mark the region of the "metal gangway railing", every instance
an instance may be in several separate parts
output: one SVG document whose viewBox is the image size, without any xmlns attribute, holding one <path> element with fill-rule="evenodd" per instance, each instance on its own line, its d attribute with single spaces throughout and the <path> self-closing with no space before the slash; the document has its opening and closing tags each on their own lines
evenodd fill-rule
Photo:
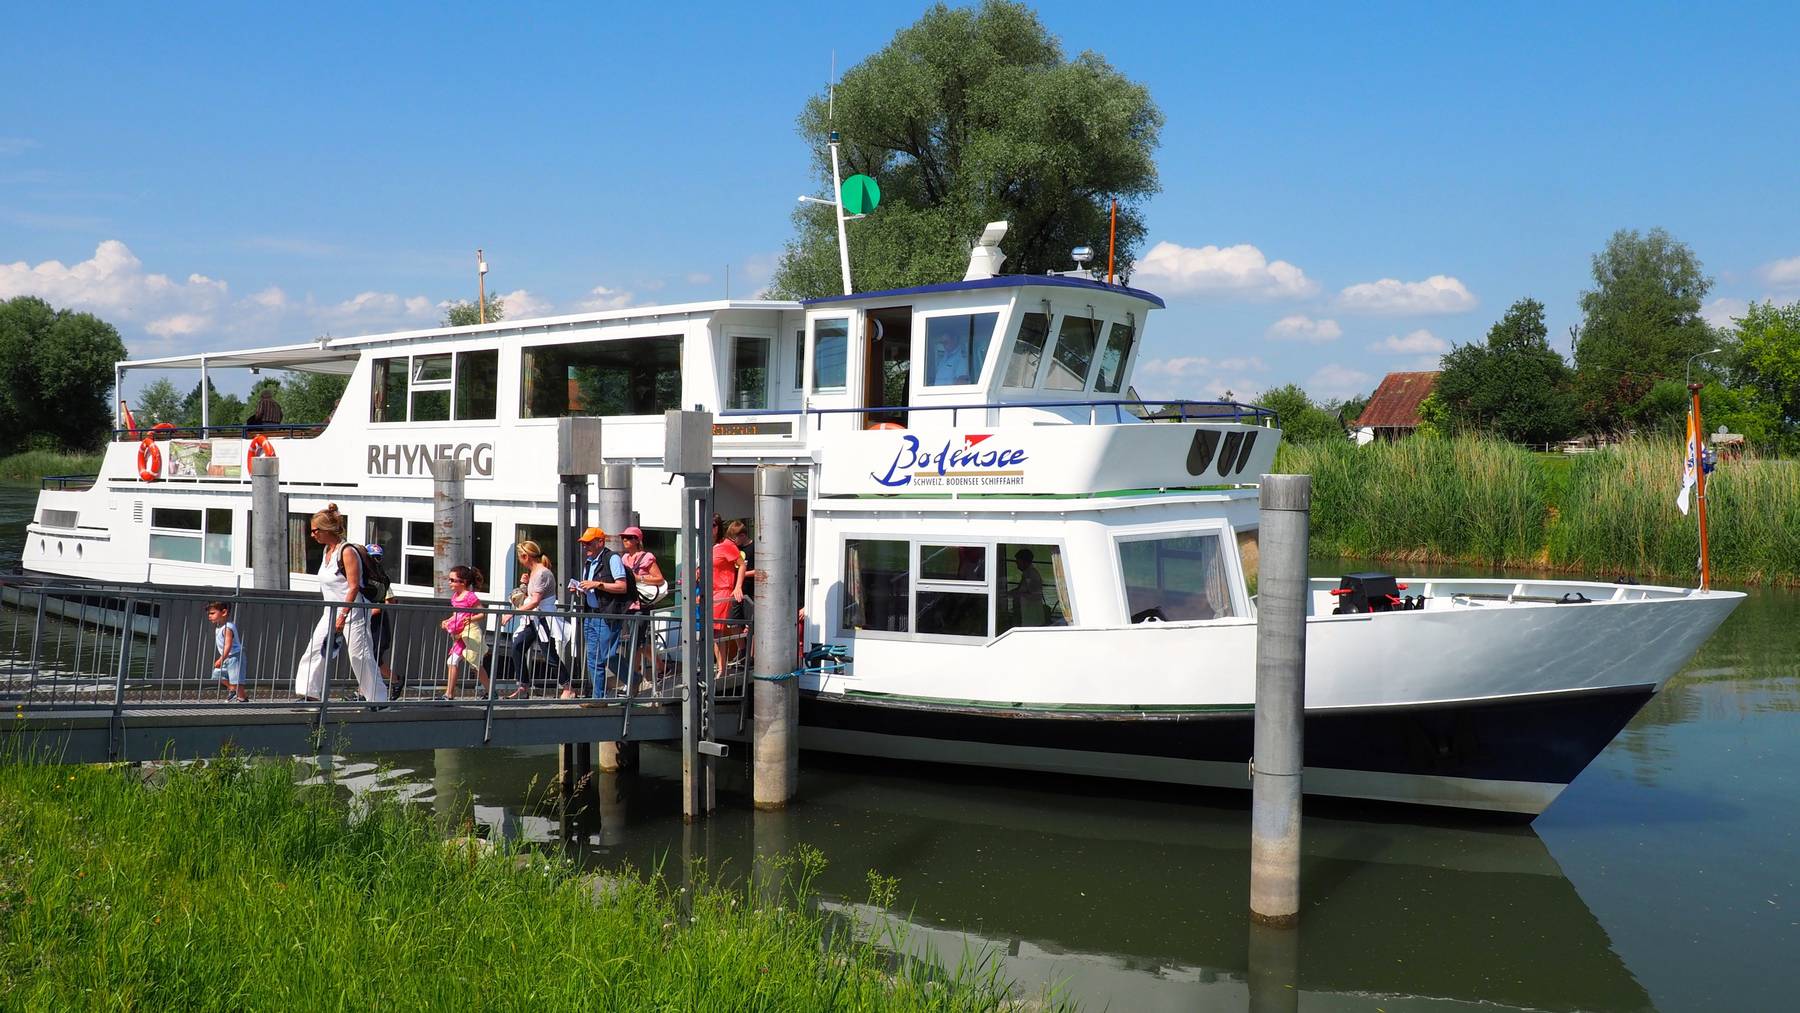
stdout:
<svg viewBox="0 0 1800 1013">
<path fill-rule="evenodd" d="M 726 734 L 742 735 L 751 670 L 749 621 L 684 617 L 685 603 L 604 618 L 620 628 L 616 649 L 589 667 L 587 612 L 520 609 L 486 602 L 469 617 L 466 634 L 455 639 L 443 626 L 454 612 L 447 600 L 349 604 L 298 594 L 113 585 L 31 576 L 0 578 L 0 706 L 8 712 L 5 731 L 74 749 L 68 759 L 143 759 L 143 752 L 204 755 L 229 741 L 249 750 L 292 748 L 297 730 L 349 738 L 352 749 L 362 750 L 680 738 L 683 693 L 695 686 L 708 706 L 737 710 L 713 719 Z M 382 675 L 370 699 L 360 693 L 350 643 L 335 631 L 342 617 L 347 628 L 381 626 L 370 637 Z M 219 653 L 208 604 L 228 604 L 243 659 L 235 688 L 215 666 Z M 685 679 L 681 645 L 696 629 L 711 632 L 724 666 L 709 665 Z M 326 661 L 323 693 L 304 693 L 297 676 L 304 658 L 316 650 Z M 457 696 L 446 700 L 456 639 Z"/>
</svg>

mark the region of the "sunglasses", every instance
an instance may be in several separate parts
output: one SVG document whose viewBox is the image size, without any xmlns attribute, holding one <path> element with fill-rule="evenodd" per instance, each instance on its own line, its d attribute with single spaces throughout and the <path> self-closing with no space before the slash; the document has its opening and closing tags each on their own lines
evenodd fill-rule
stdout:
<svg viewBox="0 0 1800 1013">
<path fill-rule="evenodd" d="M 448 579 L 448 582 L 452 584 L 466 584 L 466 581 L 461 579 L 452 577 Z"/>
</svg>

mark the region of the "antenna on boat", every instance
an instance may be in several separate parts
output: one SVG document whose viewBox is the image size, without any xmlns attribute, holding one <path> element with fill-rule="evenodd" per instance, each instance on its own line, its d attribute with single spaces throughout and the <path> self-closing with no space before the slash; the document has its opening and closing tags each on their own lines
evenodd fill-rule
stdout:
<svg viewBox="0 0 1800 1013">
<path fill-rule="evenodd" d="M 485 276 L 488 272 L 488 266 L 482 249 L 478 248 L 477 252 L 478 272 L 478 319 L 480 324 L 485 325 Z"/>
<path fill-rule="evenodd" d="M 831 80 L 828 84 L 828 127 L 833 176 L 833 188 L 837 229 L 844 294 L 849 295 L 853 293 L 852 279 L 847 240 L 846 218 L 843 203 L 842 184 L 839 157 L 840 136 L 834 125 L 835 99 L 835 49 L 831 55 Z"/>
</svg>

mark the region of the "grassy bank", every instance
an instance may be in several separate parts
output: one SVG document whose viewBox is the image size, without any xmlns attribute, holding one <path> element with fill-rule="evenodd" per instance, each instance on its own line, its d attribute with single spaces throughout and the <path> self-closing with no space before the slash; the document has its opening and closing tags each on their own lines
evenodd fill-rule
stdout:
<svg viewBox="0 0 1800 1013">
<path fill-rule="evenodd" d="M 138 769 L 0 765 L 0 1006 L 36 1009 L 601 1009 L 666 1010 L 827 1009 L 970 1010 L 1004 1008 L 1003 988 L 990 975 L 932 981 L 929 967 L 902 964 L 848 932 L 834 931 L 796 899 L 805 886 L 802 868 L 777 903 L 754 904 L 745 892 L 705 886 L 683 891 L 657 877 L 585 878 L 565 860 L 442 843 L 422 812 L 379 800 L 352 811 L 328 788 L 298 786 L 289 764 L 224 761 L 201 768 L 163 769 L 147 782 Z"/>
<path fill-rule="evenodd" d="M 1383 558 L 1398 561 L 1540 566 L 1597 576 L 1626 576 L 1683 583 L 1693 582 L 1699 541 L 1694 521 L 1675 510 L 1682 446 L 1671 440 L 1636 441 L 1587 455 L 1540 455 L 1497 441 L 1461 438 L 1452 440 L 1417 439 L 1359 447 L 1334 442 L 1283 447 L 1276 469 L 1314 475 L 1313 548 L 1316 553 Z M 1718 581 L 1800 583 L 1800 463 L 1750 460 L 1725 463 L 1710 477 L 1709 504 L 1713 573 Z"/>
<path fill-rule="evenodd" d="M 0 458 L 0 482 L 36 481 L 46 476 L 75 474 L 80 475 L 98 474 L 102 463 L 103 454 L 75 454 L 47 451 L 27 451 Z"/>
</svg>

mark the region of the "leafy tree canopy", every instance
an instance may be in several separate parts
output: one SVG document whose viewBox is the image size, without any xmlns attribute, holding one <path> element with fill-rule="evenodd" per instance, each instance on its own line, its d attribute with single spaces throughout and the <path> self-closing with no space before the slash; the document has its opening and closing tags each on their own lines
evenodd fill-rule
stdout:
<svg viewBox="0 0 1800 1013">
<path fill-rule="evenodd" d="M 293 371 L 288 373 L 275 397 L 283 409 L 283 425 L 321 424 L 330 421 L 342 398 L 348 383 L 348 377 L 342 375 Z M 259 396 L 259 390 L 252 393 Z"/>
<path fill-rule="evenodd" d="M 1484 342 L 1458 346 L 1443 357 L 1441 369 L 1433 387 L 1448 426 L 1454 431 L 1480 431 L 1521 443 L 1549 443 L 1567 438 L 1577 427 L 1572 371 L 1548 343 L 1542 302 L 1530 298 L 1518 300 L 1490 330 Z"/>
<path fill-rule="evenodd" d="M 0 453 L 9 453 L 22 447 L 50 445 L 73 450 L 90 449 L 101 444 L 111 428 L 114 364 L 125 357 L 125 347 L 115 328 L 91 314 L 56 309 L 36 296 L 20 296 L 0 303 L 0 442 Z"/>
<path fill-rule="evenodd" d="M 142 389 L 131 407 L 134 420 L 141 429 L 163 422 L 180 425 L 183 407 L 183 398 L 173 383 L 165 376 L 153 381 Z"/>
<path fill-rule="evenodd" d="M 824 94 L 810 99 L 798 120 L 799 131 L 813 148 L 817 175 L 830 188 L 829 131 L 839 130 L 844 174 L 865 173 L 879 181 L 883 202 L 868 217 L 848 224 L 855 288 L 865 291 L 955 280 L 965 269 L 970 246 L 985 223 L 1003 219 L 1012 223 L 1003 247 L 1008 272 L 1036 273 L 1070 266 L 1069 251 L 1077 245 L 1105 246 L 1111 200 L 1119 200 L 1117 247 L 1121 275 L 1127 273 L 1145 232 L 1141 203 L 1160 188 L 1152 154 L 1164 119 L 1147 92 L 1090 51 L 1069 60 L 1029 7 L 1006 0 L 987 0 L 975 9 L 935 6 L 882 49 L 842 75 L 833 110 Z M 810 204 L 795 210 L 796 231 L 773 280 L 772 295 L 804 298 L 842 292 L 834 209 Z"/>
<path fill-rule="evenodd" d="M 1800 302 L 1778 307 L 1772 302 L 1752 303 L 1742 318 L 1736 318 L 1724 334 L 1731 374 L 1738 384 L 1754 388 L 1760 400 L 1772 406 L 1788 431 L 1800 426 Z"/>
<path fill-rule="evenodd" d="M 1699 313 L 1712 284 L 1690 247 L 1658 228 L 1643 235 L 1634 230 L 1619 230 L 1592 262 L 1595 288 L 1581 293 L 1583 320 L 1575 341 L 1576 389 L 1582 420 L 1594 432 L 1616 432 L 1629 423 L 1654 425 L 1658 399 L 1646 400 L 1657 380 L 1681 378 L 1687 357 L 1711 347 L 1712 331 Z"/>
<path fill-rule="evenodd" d="M 1308 394 L 1298 385 L 1291 383 L 1265 392 L 1255 399 L 1255 404 L 1275 410 L 1278 414 L 1284 440 L 1293 443 L 1302 443 L 1323 440 L 1341 440 L 1345 438 L 1345 430 L 1336 411 L 1314 403 Z"/>
<path fill-rule="evenodd" d="M 451 327 L 476 326 L 482 323 L 481 305 L 473 300 L 461 300 L 448 304 L 445 315 L 440 321 L 440 325 Z M 485 297 L 485 322 L 490 324 L 502 320 L 504 315 L 504 300 L 498 296 L 490 295 Z"/>
</svg>

